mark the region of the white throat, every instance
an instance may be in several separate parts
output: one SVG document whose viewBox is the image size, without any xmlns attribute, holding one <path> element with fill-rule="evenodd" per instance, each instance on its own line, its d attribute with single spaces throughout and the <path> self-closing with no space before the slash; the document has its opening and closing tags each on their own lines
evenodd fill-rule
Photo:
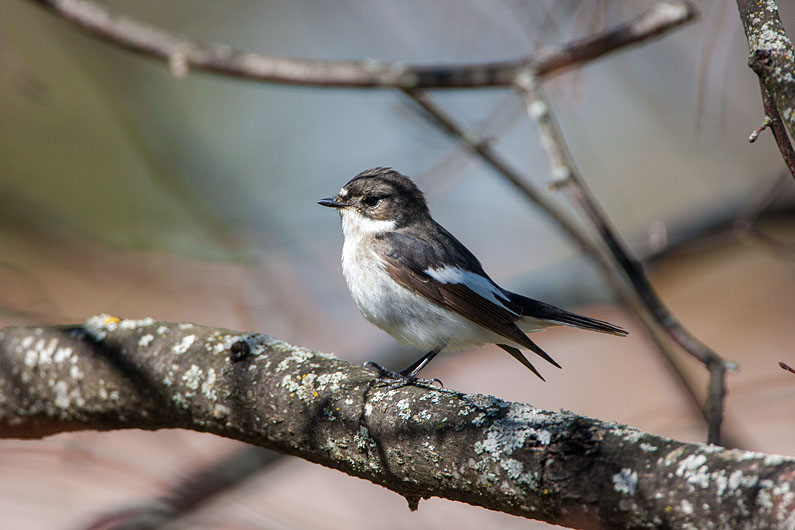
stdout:
<svg viewBox="0 0 795 530">
<path fill-rule="evenodd" d="M 364 236 L 387 232 L 395 229 L 395 220 L 376 220 L 365 217 L 356 210 L 348 208 L 340 209 L 342 231 L 347 242 L 350 239 L 358 239 Z"/>
</svg>

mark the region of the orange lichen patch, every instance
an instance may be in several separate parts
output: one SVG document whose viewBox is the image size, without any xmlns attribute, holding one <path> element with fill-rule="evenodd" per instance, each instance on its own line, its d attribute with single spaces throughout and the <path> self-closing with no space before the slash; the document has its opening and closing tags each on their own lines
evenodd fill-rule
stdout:
<svg viewBox="0 0 795 530">
<path fill-rule="evenodd" d="M 118 324 L 120 322 L 120 318 L 113 316 L 109 316 L 104 320 L 104 325 L 114 324 Z"/>
</svg>

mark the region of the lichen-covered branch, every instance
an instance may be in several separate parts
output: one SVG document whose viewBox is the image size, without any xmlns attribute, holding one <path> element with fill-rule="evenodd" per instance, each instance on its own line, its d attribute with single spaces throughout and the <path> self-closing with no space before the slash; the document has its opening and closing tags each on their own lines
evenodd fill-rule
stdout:
<svg viewBox="0 0 795 530">
<path fill-rule="evenodd" d="M 434 88 L 465 88 L 510 86 L 517 72 L 529 67 L 541 75 L 568 68 L 597 58 L 622 47 L 657 36 L 695 17 L 696 10 L 685 0 L 663 2 L 607 33 L 583 39 L 565 46 L 534 55 L 508 60 L 477 64 L 439 65 L 416 65 L 367 59 L 354 61 L 313 60 L 278 57 L 237 49 L 225 44 L 205 42 L 172 33 L 166 30 L 113 11 L 91 0 L 32 0 L 38 4 L 68 20 L 89 34 L 129 50 L 166 61 L 175 75 L 184 77 L 191 68 L 238 77 L 268 82 L 325 87 L 387 87 L 405 89 Z"/>
<path fill-rule="evenodd" d="M 778 8 L 774 0 L 737 0 L 737 5 L 748 43 L 749 51 L 748 64 L 759 77 L 762 87 L 762 95 L 768 115 L 775 122 L 780 118 L 789 133 L 789 138 L 781 131 L 776 131 L 776 139 L 785 161 L 792 172 L 791 156 L 792 148 L 789 139 L 795 137 L 795 50 L 791 40 L 786 33 L 779 17 Z M 769 109 L 768 96 L 772 101 L 775 111 Z"/>
<path fill-rule="evenodd" d="M 310 460 L 374 482 L 404 495 L 414 509 L 422 498 L 437 496 L 576 528 L 615 527 L 781 528 L 795 523 L 795 459 L 679 442 L 619 425 L 566 413 L 554 413 L 491 397 L 413 386 L 387 391 L 371 381 L 374 373 L 330 356 L 291 345 L 264 335 L 181 324 L 98 316 L 81 325 L 64 327 L 8 328 L 0 331 L 0 438 L 32 438 L 75 429 L 183 428 L 214 433 Z"/>
<path fill-rule="evenodd" d="M 765 125 L 770 128 L 783 159 L 792 177 L 795 178 L 795 151 L 792 146 L 787 131 L 777 107 L 761 80 L 760 81 L 760 87 L 765 113 Z"/>
</svg>

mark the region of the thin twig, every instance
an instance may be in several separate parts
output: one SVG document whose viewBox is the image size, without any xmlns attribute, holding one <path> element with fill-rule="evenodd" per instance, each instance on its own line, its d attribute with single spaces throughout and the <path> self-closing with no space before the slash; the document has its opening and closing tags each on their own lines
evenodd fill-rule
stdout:
<svg viewBox="0 0 795 530">
<path fill-rule="evenodd" d="M 787 364 L 783 362 L 778 362 L 779 366 L 784 370 L 795 374 L 795 369 L 792 368 L 792 367 Z"/>
<path fill-rule="evenodd" d="M 724 360 L 686 330 L 665 306 L 649 282 L 640 263 L 630 256 L 580 175 L 569 153 L 561 132 L 532 72 L 527 72 L 517 78 L 516 87 L 523 94 L 528 113 L 538 126 L 541 142 L 547 153 L 552 174 L 552 182 L 555 187 L 565 189 L 577 207 L 581 209 L 603 240 L 616 262 L 621 268 L 649 312 L 674 341 L 692 356 L 702 362 L 710 371 L 709 395 L 706 406 L 709 428 L 709 443 L 720 444 L 720 430 L 723 413 L 723 397 L 725 393 L 725 370 L 736 368 L 735 364 Z"/>
<path fill-rule="evenodd" d="M 76 25 L 89 34 L 135 52 L 166 61 L 175 75 L 183 78 L 191 68 L 267 82 L 324 87 L 389 87 L 402 89 L 445 88 L 509 87 L 517 72 L 529 67 L 543 76 L 593 60 L 626 45 L 655 37 L 695 17 L 695 10 L 686 0 L 663 2 L 618 27 L 612 32 L 582 39 L 556 49 L 515 59 L 476 64 L 450 65 L 409 65 L 404 63 L 373 60 L 341 61 L 296 59 L 270 56 L 234 48 L 225 44 L 206 42 L 171 33 L 164 29 L 115 12 L 90 0 L 31 0 Z"/>
<path fill-rule="evenodd" d="M 593 241 L 589 239 L 569 216 L 559 207 L 527 181 L 521 174 L 509 166 L 495 151 L 488 140 L 480 137 L 475 131 L 467 130 L 458 125 L 452 116 L 448 114 L 429 97 L 425 92 L 417 90 L 404 90 L 404 93 L 420 106 L 431 120 L 446 133 L 459 141 L 502 176 L 520 193 L 542 209 L 552 221 L 586 253 L 595 257 L 600 254 L 600 249 Z M 602 263 L 608 263 L 604 258 Z"/>
<path fill-rule="evenodd" d="M 771 125 L 771 121 L 770 117 L 766 115 L 763 121 L 762 125 L 753 130 L 748 139 L 750 144 L 756 142 L 762 132 L 767 129 Z"/>
<path fill-rule="evenodd" d="M 761 80 L 760 81 L 760 87 L 766 119 L 765 123 L 771 130 L 782 157 L 791 175 L 795 178 L 795 152 L 790 141 L 789 136 L 780 115 L 778 109 Z"/>
</svg>

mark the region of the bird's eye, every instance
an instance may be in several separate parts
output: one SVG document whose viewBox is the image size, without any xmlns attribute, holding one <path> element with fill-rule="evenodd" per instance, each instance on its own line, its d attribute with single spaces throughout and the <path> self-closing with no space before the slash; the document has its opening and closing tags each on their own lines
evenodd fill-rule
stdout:
<svg viewBox="0 0 795 530">
<path fill-rule="evenodd" d="M 372 196 L 368 196 L 363 199 L 364 204 L 369 207 L 373 207 L 377 205 L 380 200 L 380 198 Z"/>
</svg>

